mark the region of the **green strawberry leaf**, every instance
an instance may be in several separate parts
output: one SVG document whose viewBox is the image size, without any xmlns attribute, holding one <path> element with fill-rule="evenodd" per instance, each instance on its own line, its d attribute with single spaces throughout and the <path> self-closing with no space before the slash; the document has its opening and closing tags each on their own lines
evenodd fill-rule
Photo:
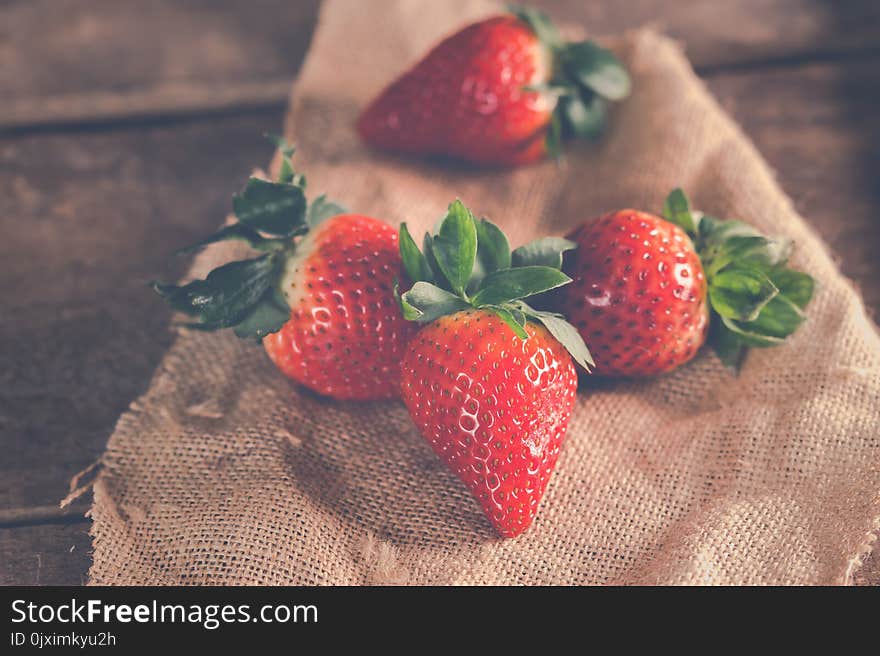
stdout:
<svg viewBox="0 0 880 656">
<path fill-rule="evenodd" d="M 288 156 L 282 156 L 282 162 L 280 167 L 277 181 L 280 183 L 289 184 L 293 183 L 296 177 L 296 174 L 293 168 L 291 160 Z"/>
<path fill-rule="evenodd" d="M 278 182 L 251 177 L 243 191 L 233 196 L 233 208 L 239 222 L 225 227 L 181 252 L 190 252 L 206 245 L 224 240 L 239 239 L 268 254 L 253 259 L 227 263 L 210 272 L 206 278 L 180 286 L 151 283 L 154 290 L 166 299 L 173 308 L 198 319 L 188 326 L 200 330 L 232 328 L 239 337 L 262 339 L 267 334 L 278 331 L 290 318 L 290 308 L 276 287 L 283 263 L 297 246 L 292 238 L 306 233 L 311 227 L 346 210 L 321 195 L 309 206 L 305 196 L 305 177 L 294 172 L 290 161 L 295 149 L 281 137 L 266 135 L 276 146 L 282 158 Z"/>
<path fill-rule="evenodd" d="M 746 226 L 737 222 L 730 222 L 732 226 L 727 226 L 727 230 L 716 229 L 709 242 L 705 242 L 702 251 L 705 255 L 705 268 L 707 276 L 711 277 L 733 262 L 738 266 L 749 266 L 764 269 L 784 265 L 790 254 L 792 246 L 791 240 L 771 239 L 755 234 L 746 234 L 746 229 L 738 226 Z"/>
<path fill-rule="evenodd" d="M 260 340 L 268 334 L 279 331 L 290 318 L 291 314 L 290 309 L 285 300 L 277 290 L 271 287 L 263 295 L 260 300 L 243 320 L 234 327 L 234 333 L 241 338 L 249 338 Z"/>
<path fill-rule="evenodd" d="M 521 306 L 522 302 L 517 302 L 519 303 L 508 304 L 504 306 L 499 306 L 509 310 L 514 319 L 521 327 L 525 328 L 528 318 Z"/>
<path fill-rule="evenodd" d="M 582 93 L 561 98 L 557 110 L 565 127 L 566 135 L 580 138 L 593 139 L 602 134 L 607 122 L 607 106 L 605 100 L 596 94 L 590 93 Z"/>
<path fill-rule="evenodd" d="M 548 16 L 539 10 L 529 7 L 513 5 L 508 5 L 508 11 L 528 25 L 543 44 L 551 49 L 557 49 L 562 47 L 564 43 L 555 26 Z"/>
<path fill-rule="evenodd" d="M 793 250 L 793 243 L 790 239 L 764 238 L 764 244 L 754 240 L 752 248 L 747 248 L 747 241 L 754 238 L 736 236 L 727 240 L 728 249 L 734 244 L 739 244 L 743 251 L 740 255 L 735 256 L 738 263 L 744 262 L 765 268 L 769 267 L 784 266 Z"/>
<path fill-rule="evenodd" d="M 406 224 L 402 223 L 399 230 L 399 247 L 402 261 L 405 269 L 410 280 L 414 282 L 424 281 L 433 282 L 434 277 L 429 263 L 427 259 L 419 250 L 408 230 Z"/>
<path fill-rule="evenodd" d="M 556 160 L 560 160 L 563 152 L 562 145 L 563 140 L 561 120 L 558 111 L 554 111 L 551 117 L 547 130 L 545 141 L 545 148 L 549 157 Z"/>
<path fill-rule="evenodd" d="M 315 227 L 330 218 L 347 213 L 346 208 L 332 201 L 327 200 L 326 194 L 322 194 L 313 200 L 308 208 L 306 222 L 311 227 Z"/>
<path fill-rule="evenodd" d="M 777 295 L 767 303 L 755 319 L 746 323 L 739 323 L 739 325 L 754 333 L 776 338 L 783 339 L 794 333 L 806 318 L 803 310 L 785 296 Z"/>
<path fill-rule="evenodd" d="M 279 241 L 264 238 L 255 230 L 247 225 L 241 223 L 237 223 L 225 227 L 209 236 L 189 246 L 178 250 L 175 254 L 180 255 L 192 253 L 210 244 L 226 240 L 241 240 L 246 242 L 252 247 L 259 250 L 267 250 L 279 245 Z"/>
<path fill-rule="evenodd" d="M 475 222 L 477 237 L 477 252 L 474 267 L 466 289 L 466 293 L 470 293 L 477 288 L 484 277 L 488 274 L 502 268 L 509 268 L 511 264 L 511 255 L 508 240 L 502 231 L 487 219 L 483 218 Z"/>
<path fill-rule="evenodd" d="M 266 138 L 270 140 L 277 148 L 281 154 L 282 160 L 277 181 L 281 183 L 290 183 L 294 182 L 296 175 L 291 163 L 291 159 L 295 151 L 295 146 L 289 144 L 283 136 L 265 134 Z M 302 177 L 302 187 L 306 181 Z"/>
<path fill-rule="evenodd" d="M 538 93 L 546 97 L 562 98 L 561 97 L 577 95 L 578 90 L 568 85 L 556 83 L 552 82 L 539 82 L 523 86 L 522 91 Z"/>
<path fill-rule="evenodd" d="M 165 285 L 153 282 L 152 288 L 167 300 L 173 309 L 198 318 L 200 322 L 194 326 L 210 330 L 235 326 L 248 316 L 277 277 L 279 258 L 272 253 L 254 259 L 232 262 L 211 271 L 204 280 L 197 280 L 183 286 Z"/>
<path fill-rule="evenodd" d="M 405 319 L 425 323 L 433 321 L 439 317 L 471 307 L 465 300 L 458 296 L 427 282 L 420 281 L 415 283 L 411 289 L 400 295 L 400 303 L 402 312 Z"/>
<path fill-rule="evenodd" d="M 548 291 L 571 282 L 571 278 L 555 268 L 547 266 L 525 266 L 496 271 L 485 277 L 471 300 L 474 306 L 498 305 Z"/>
<path fill-rule="evenodd" d="M 588 372 L 595 364 L 589 351 L 579 331 L 560 314 L 536 310 L 520 301 L 520 306 L 527 315 L 543 324 L 553 337 L 562 344 L 575 361 L 579 365 Z"/>
<path fill-rule="evenodd" d="M 713 246 L 717 247 L 723 240 L 716 238 L 718 231 L 722 229 L 727 222 L 705 214 L 699 213 L 696 230 L 696 234 L 698 241 L 701 245 L 701 249 Z M 664 205 L 664 209 L 662 216 L 668 220 L 675 222 L 668 215 Z"/>
<path fill-rule="evenodd" d="M 302 188 L 294 185 L 266 181 L 258 178 L 250 178 L 243 192 L 235 195 L 233 199 L 234 212 L 241 223 L 261 232 L 278 237 L 289 237 L 303 233 L 309 229 L 306 220 L 306 199 Z"/>
<path fill-rule="evenodd" d="M 690 208 L 689 201 L 681 188 L 676 188 L 666 198 L 662 212 L 663 218 L 677 225 L 690 235 L 696 234 L 696 223 Z"/>
<path fill-rule="evenodd" d="M 618 58 L 610 51 L 591 41 L 584 41 L 567 44 L 561 54 L 562 65 L 567 74 L 588 89 L 611 101 L 619 101 L 628 96 L 631 90 L 631 81 L 628 73 Z"/>
<path fill-rule="evenodd" d="M 735 335 L 738 340 L 745 346 L 760 347 L 769 347 L 779 345 L 785 340 L 764 334 L 748 329 L 749 324 L 741 325 L 733 320 L 726 317 L 719 317 L 724 326 Z"/>
<path fill-rule="evenodd" d="M 710 328 L 709 342 L 723 364 L 735 370 L 738 370 L 742 362 L 746 350 L 745 346 L 736 333 L 731 330 L 716 316 L 711 323 Z"/>
<path fill-rule="evenodd" d="M 514 250 L 511 257 L 512 265 L 516 267 L 535 266 L 546 266 L 561 269 L 563 264 L 563 255 L 565 251 L 573 250 L 577 247 L 576 243 L 560 237 L 545 237 L 533 241 Z"/>
<path fill-rule="evenodd" d="M 707 246 L 717 248 L 721 246 L 730 239 L 740 237 L 765 237 L 750 225 L 744 222 L 735 220 L 724 220 L 709 216 L 699 212 L 692 212 L 695 216 L 699 217 L 697 233 L 700 241 Z"/>
<path fill-rule="evenodd" d="M 511 253 L 508 240 L 499 228 L 484 218 L 476 222 L 469 210 L 457 201 L 450 206 L 435 235 L 426 233 L 421 254 L 405 224 L 401 225 L 399 236 L 401 255 L 407 275 L 415 281 L 411 289 L 400 295 L 396 283 L 394 292 L 405 319 L 426 323 L 446 315 L 470 308 L 480 308 L 494 313 L 509 326 L 520 339 L 529 339 L 526 324 L 529 317 L 542 323 L 569 351 L 578 362 L 587 368 L 592 362 L 589 352 L 575 329 L 559 315 L 535 311 L 520 300 L 570 283 L 571 279 L 561 271 L 562 253 L 577 246 L 572 242 L 558 237 L 537 240 Z"/>
<path fill-rule="evenodd" d="M 553 55 L 552 75 L 523 87 L 523 91 L 539 93 L 548 101 L 556 104 L 546 131 L 545 146 L 548 155 L 556 160 L 561 157 L 563 140 L 571 137 L 596 138 L 605 127 L 607 120 L 606 100 L 618 101 L 629 95 L 632 84 L 628 71 L 613 53 L 591 41 L 566 43 L 547 16 L 538 10 L 523 7 L 511 6 L 508 10 L 531 27 L 538 39 Z"/>
<path fill-rule="evenodd" d="M 758 258 L 768 250 L 770 241 L 762 236 L 742 235 L 744 236 L 733 236 L 718 242 L 711 259 L 707 258 L 706 267 L 706 272 L 710 277 L 715 273 L 722 270 L 731 263 L 741 264 Z M 714 233 L 717 237 L 718 230 Z"/>
<path fill-rule="evenodd" d="M 491 273 L 497 270 L 511 267 L 511 253 L 509 243 L 506 236 L 497 226 L 486 219 L 482 217 L 475 225 L 478 243 L 477 252 L 477 259 L 481 264 L 486 274 Z"/>
<path fill-rule="evenodd" d="M 756 319 L 763 308 L 780 292 L 767 275 L 758 269 L 735 265 L 731 265 L 714 276 L 709 285 L 709 297 L 712 308 L 721 316 L 742 321 L 752 321 Z"/>
<path fill-rule="evenodd" d="M 805 321 L 804 309 L 814 294 L 814 282 L 811 276 L 785 267 L 792 250 L 792 240 L 766 237 L 745 222 L 734 220 L 723 220 L 692 210 L 684 193 L 676 188 L 665 201 L 663 212 L 665 218 L 687 230 L 694 240 L 707 281 L 709 302 L 712 309 L 709 341 L 725 365 L 737 367 L 742 360 L 747 347 L 767 347 L 779 345 Z"/>
<path fill-rule="evenodd" d="M 755 320 L 747 322 L 741 322 L 725 317 L 721 317 L 723 324 L 738 337 L 741 342 L 747 346 L 762 347 L 776 346 L 781 343 L 798 328 L 805 319 L 803 312 L 797 305 L 782 295 L 777 295 L 767 303 Z"/>
<path fill-rule="evenodd" d="M 779 245 L 762 235 L 746 223 L 733 220 L 723 220 L 696 212 L 692 212 L 697 220 L 696 246 L 706 274 L 709 278 L 732 262 L 749 262 L 763 267 L 783 255 Z"/>
<path fill-rule="evenodd" d="M 451 286 L 440 268 L 434 253 L 434 248 L 433 244 L 434 240 L 431 234 L 426 231 L 423 241 L 423 254 L 430 268 L 434 278 L 433 282 L 445 289 L 451 288 Z"/>
<path fill-rule="evenodd" d="M 449 283 L 452 291 L 463 296 L 474 267 L 477 249 L 477 234 L 473 214 L 457 199 L 450 206 L 437 234 L 433 239 L 433 254 L 440 269 Z"/>
<path fill-rule="evenodd" d="M 769 277 L 779 290 L 782 295 L 801 309 L 804 309 L 812 298 L 814 292 L 815 282 L 813 278 L 807 274 L 790 269 L 782 268 L 778 268 L 772 270 L 768 273 Z"/>
<path fill-rule="evenodd" d="M 490 306 L 488 308 L 506 323 L 520 339 L 528 339 L 528 334 L 525 329 L 525 315 L 520 311 L 502 306 Z"/>
</svg>

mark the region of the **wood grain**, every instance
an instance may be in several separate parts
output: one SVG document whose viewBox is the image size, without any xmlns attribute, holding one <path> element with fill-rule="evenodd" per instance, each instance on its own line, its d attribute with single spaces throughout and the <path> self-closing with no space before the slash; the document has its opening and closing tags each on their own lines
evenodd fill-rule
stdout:
<svg viewBox="0 0 880 656">
<path fill-rule="evenodd" d="M 753 67 L 775 62 L 792 64 L 806 60 L 847 57 L 880 48 L 880 4 L 875 2 L 820 0 L 747 0 L 725 1 L 690 0 L 630 0 L 622 2 L 584 2 L 580 0 L 550 0 L 531 4 L 542 5 L 556 18 L 584 25 L 593 35 L 609 35 L 644 25 L 653 25 L 682 43 L 690 60 L 699 72 L 722 68 Z"/>
<path fill-rule="evenodd" d="M 240 188 L 254 164 L 268 161 L 273 147 L 260 134 L 281 124 L 281 112 L 257 113 L 242 117 L 213 118 L 195 122 L 73 134 L 32 135 L 0 141 L 0 258 L 5 270 L 0 279 L 0 400 L 0 428 L 6 455 L 0 459 L 0 508 L 55 504 L 67 493 L 67 481 L 99 456 L 118 416 L 147 386 L 155 366 L 170 343 L 169 314 L 145 284 L 152 278 L 176 280 L 189 260 L 170 256 L 171 251 L 211 231 L 228 211 L 232 193 Z"/>
<path fill-rule="evenodd" d="M 0 7 L 0 98 L 0 125 L 6 129 L 51 124 L 88 123 L 153 115 L 186 114 L 261 106 L 280 107 L 286 99 L 290 84 L 306 52 L 317 14 L 319 0 L 252 0 L 241 2 L 151 0 L 147 3 L 130 0 L 37 0 L 30 2 L 12 2 Z"/>
<path fill-rule="evenodd" d="M 88 534 L 89 524 L 47 525 L 13 529 L 0 529 L 0 585 L 83 585 L 86 581 L 91 559 L 91 540 Z"/>
<path fill-rule="evenodd" d="M 63 509 L 57 505 L 41 506 L 32 506 L 21 508 L 0 508 L 0 529 L 50 524 L 68 524 L 85 523 L 89 521 L 86 515 L 91 506 L 90 495 L 85 495 L 84 500 L 79 500 L 75 503 Z"/>
</svg>

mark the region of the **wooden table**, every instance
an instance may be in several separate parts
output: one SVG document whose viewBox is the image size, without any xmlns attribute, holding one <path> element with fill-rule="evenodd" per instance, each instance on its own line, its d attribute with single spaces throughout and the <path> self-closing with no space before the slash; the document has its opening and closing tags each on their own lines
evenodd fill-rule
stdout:
<svg viewBox="0 0 880 656">
<path fill-rule="evenodd" d="M 207 233 L 227 211 L 231 194 L 254 167 L 268 162 L 272 147 L 258 135 L 280 129 L 287 93 L 308 46 L 317 11 L 317 1 L 265 0 L 243 2 L 151 0 L 36 0 L 0 4 L 0 263 L 0 436 L 0 584 L 78 584 L 86 580 L 90 559 L 86 498 L 67 513 L 56 509 L 71 476 L 99 457 L 118 416 L 148 385 L 154 368 L 170 343 L 169 314 L 143 284 L 153 278 L 173 279 L 184 271 L 187 261 L 168 257 L 169 250 Z M 880 228 L 876 210 L 880 197 L 880 4 L 872 0 L 595 1 L 551 0 L 540 2 L 557 19 L 579 21 L 599 36 L 652 22 L 683 42 L 698 72 L 774 167 L 784 188 L 832 248 L 844 272 L 858 283 L 871 310 L 880 309 Z M 860 583 L 880 583 L 880 557 L 874 556 L 859 574 Z"/>
</svg>

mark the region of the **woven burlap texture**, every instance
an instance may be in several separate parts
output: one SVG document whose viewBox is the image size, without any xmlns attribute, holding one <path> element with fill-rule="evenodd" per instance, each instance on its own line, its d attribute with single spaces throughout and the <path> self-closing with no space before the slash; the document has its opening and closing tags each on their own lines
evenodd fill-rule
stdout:
<svg viewBox="0 0 880 656">
<path fill-rule="evenodd" d="M 709 95 L 676 44 L 650 31 L 633 32 L 611 43 L 634 75 L 634 93 L 614 111 L 612 127 L 602 143 L 571 146 L 563 163 L 548 162 L 514 171 L 478 171 L 376 155 L 360 145 L 352 126 L 359 107 L 431 44 L 460 24 L 495 9 L 479 2 L 385 2 L 380 13 L 365 2 L 333 0 L 324 4 L 309 56 L 295 86 L 286 133 L 299 144 L 295 162 L 308 176 L 311 193 L 326 192 L 362 213 L 424 229 L 432 225 L 455 196 L 506 228 L 515 246 L 536 235 L 563 233 L 578 222 L 618 207 L 658 209 L 670 188 L 684 186 L 696 206 L 719 216 L 736 217 L 797 242 L 793 265 L 813 273 L 819 282 L 809 320 L 786 346 L 752 352 L 738 378 L 723 368 L 709 351 L 671 375 L 644 381 L 588 381 L 581 391 L 560 459 L 532 529 L 514 541 L 497 539 L 469 494 L 414 429 L 401 402 L 345 404 L 317 397 L 280 376 L 260 348 L 227 334 L 180 333 L 145 394 L 119 419 L 94 486 L 92 584 L 833 584 L 850 582 L 877 529 L 880 437 L 880 343 L 854 288 L 840 275 L 823 245 L 794 210 L 755 149 Z M 237 249 L 221 245 L 198 257 L 192 273 L 202 275 Z"/>
</svg>

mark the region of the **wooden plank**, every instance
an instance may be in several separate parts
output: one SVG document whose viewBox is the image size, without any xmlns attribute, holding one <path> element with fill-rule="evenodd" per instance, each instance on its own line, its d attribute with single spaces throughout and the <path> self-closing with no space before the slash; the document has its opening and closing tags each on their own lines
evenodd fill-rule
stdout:
<svg viewBox="0 0 880 656">
<path fill-rule="evenodd" d="M 290 85 L 308 47 L 320 0 L 253 0 L 242 2 L 152 0 L 146 3 L 129 0 L 38 0 L 4 4 L 0 9 L 0 56 L 5 61 L 0 71 L 0 125 L 9 128 L 56 123 L 90 122 L 149 115 L 193 113 L 237 107 L 276 106 L 286 100 Z"/>
<path fill-rule="evenodd" d="M 136 117 L 281 106 L 308 45 L 317 14 L 319 0 L 272 0 L 195 2 L 115 0 L 38 0 L 0 5 L 0 52 L 6 66 L 0 69 L 0 127 L 21 129 L 34 126 L 129 119 Z M 606 35 L 646 24 L 655 25 L 681 41 L 698 70 L 747 65 L 765 61 L 839 57 L 878 49 L 880 42 L 880 3 L 864 0 L 834 3 L 817 0 L 739 0 L 735 2 L 707 2 L 703 0 L 631 0 L 627 2 L 584 2 L 580 0 L 543 0 L 535 2 L 559 20 L 583 24 L 593 35 Z"/>
<path fill-rule="evenodd" d="M 50 525 L 11 529 L 0 529 L 0 585 L 81 585 L 85 583 L 91 562 L 91 541 L 88 534 L 89 524 L 82 523 L 73 525 Z"/>
<path fill-rule="evenodd" d="M 259 82 L 245 81 L 219 86 L 215 83 L 194 82 L 190 83 L 158 83 L 146 88 L 123 92 L 109 91 L 95 91 L 43 97 L 21 97 L 0 110 L 0 126 L 7 132 L 52 126 L 61 128 L 78 125 L 106 125 L 112 122 L 128 122 L 151 118 L 164 118 L 170 116 L 205 115 L 209 113 L 239 112 L 254 109 L 277 109 L 285 106 L 290 90 L 290 77 Z"/>
<path fill-rule="evenodd" d="M 85 500 L 80 500 L 62 509 L 58 505 L 40 506 L 34 506 L 23 508 L 0 509 L 0 529 L 4 529 L 38 525 L 55 524 L 74 524 L 87 522 L 86 514 L 91 506 L 91 495 L 85 495 Z"/>
<path fill-rule="evenodd" d="M 821 0 L 742 0 L 719 2 L 700 0 L 632 0 L 625 2 L 584 2 L 580 0 L 552 0 L 532 4 L 543 5 L 560 20 L 567 20 L 584 25 L 591 33 L 598 35 L 612 34 L 644 25 L 653 25 L 681 42 L 694 66 L 699 70 L 748 66 L 775 61 L 792 61 L 843 57 L 864 52 L 876 52 L 880 44 L 880 4 L 871 0 L 849 0 L 842 2 L 828 2 Z"/>
<path fill-rule="evenodd" d="M 0 509 L 57 504 L 68 492 L 68 480 L 99 457 L 118 416 L 147 386 L 154 369 L 171 340 L 169 314 L 145 284 L 152 278 L 177 279 L 189 259 L 170 257 L 170 251 L 210 232 L 228 211 L 232 193 L 240 188 L 254 164 L 269 161 L 273 146 L 260 135 L 281 125 L 280 111 L 173 124 L 74 134 L 38 134 L 0 140 L 0 260 L 3 264 L 0 293 L 0 429 L 5 454 L 0 459 Z"/>
</svg>

